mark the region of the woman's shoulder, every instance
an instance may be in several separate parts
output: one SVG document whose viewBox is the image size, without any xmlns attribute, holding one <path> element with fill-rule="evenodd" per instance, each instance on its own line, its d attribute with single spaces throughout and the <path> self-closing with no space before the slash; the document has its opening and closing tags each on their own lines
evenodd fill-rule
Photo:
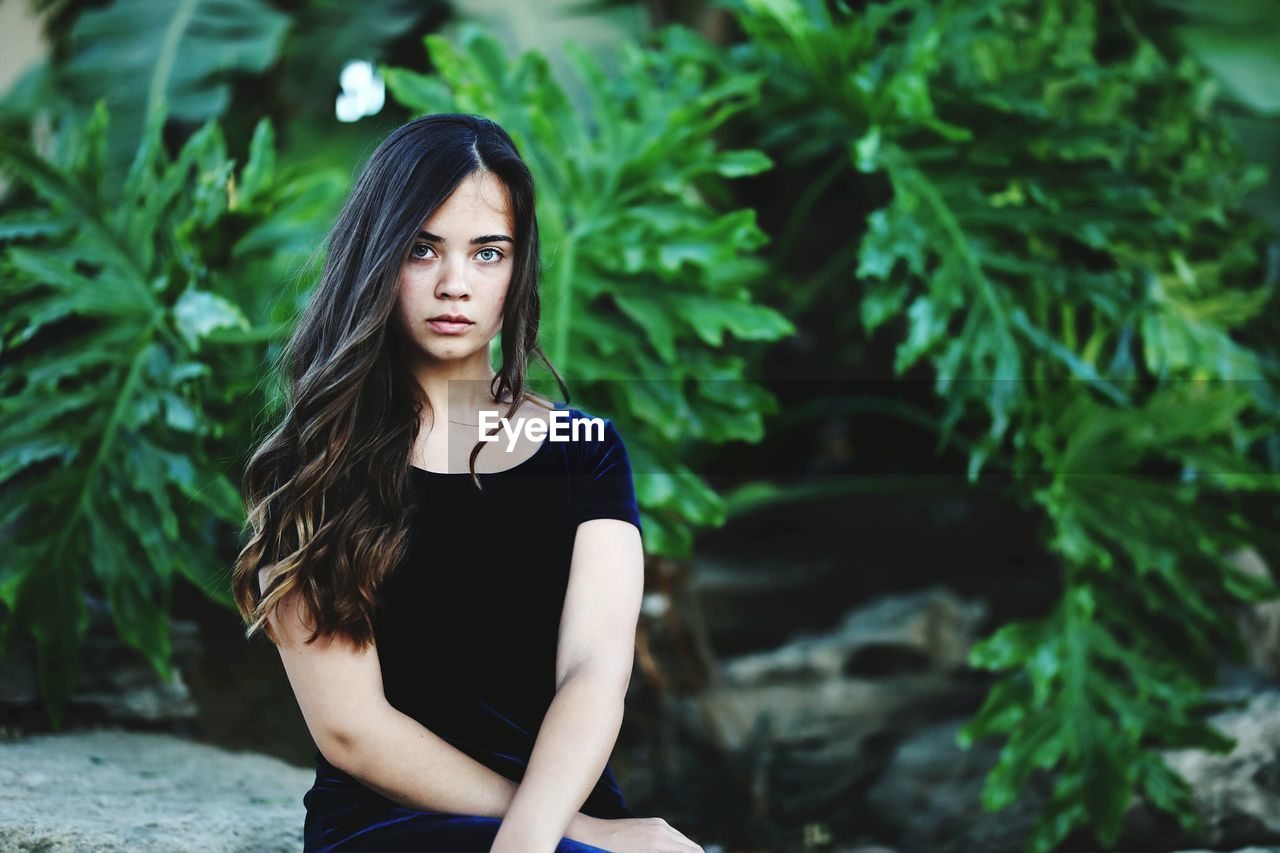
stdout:
<svg viewBox="0 0 1280 853">
<path fill-rule="evenodd" d="M 624 453 L 621 438 L 611 418 L 603 415 L 594 410 L 533 394 L 527 394 L 530 416 L 547 420 L 547 440 L 557 443 L 570 457 L 575 467 L 594 464 L 599 458 L 620 451 Z"/>
</svg>

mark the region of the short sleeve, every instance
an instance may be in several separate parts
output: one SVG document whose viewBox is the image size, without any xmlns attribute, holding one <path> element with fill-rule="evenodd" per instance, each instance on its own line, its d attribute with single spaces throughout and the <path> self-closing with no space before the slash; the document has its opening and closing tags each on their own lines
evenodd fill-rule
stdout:
<svg viewBox="0 0 1280 853">
<path fill-rule="evenodd" d="M 575 524 L 595 518 L 615 518 L 633 523 L 643 534 L 634 488 L 633 478 L 628 453 L 612 421 L 603 417 L 603 438 L 598 427 L 593 426 L 589 420 L 583 423 L 579 440 L 582 446 L 581 463 L 576 479 L 574 510 Z"/>
</svg>

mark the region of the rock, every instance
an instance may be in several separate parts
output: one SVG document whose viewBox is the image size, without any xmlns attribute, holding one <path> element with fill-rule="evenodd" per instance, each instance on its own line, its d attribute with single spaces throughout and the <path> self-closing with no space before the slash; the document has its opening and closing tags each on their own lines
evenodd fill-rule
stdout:
<svg viewBox="0 0 1280 853">
<path fill-rule="evenodd" d="M 314 771 L 291 766 L 271 757 L 253 753 L 233 753 L 168 734 L 98 730 L 34 736 L 0 743 L 0 785 L 6 799 L 0 813 L 0 849 L 54 851 L 165 851 L 197 849 L 231 851 L 299 851 L 302 846 L 302 829 L 305 816 L 302 798 L 314 779 Z"/>
<path fill-rule="evenodd" d="M 715 648 L 724 651 L 745 651 L 775 644 L 805 625 L 828 623 L 838 617 L 848 597 L 848 567 L 845 561 L 832 554 L 790 554 L 783 556 L 765 552 L 753 557 L 737 555 L 728 558 L 701 554 L 693 561 L 688 590 L 697 598 L 709 636 Z"/>
<path fill-rule="evenodd" d="M 728 659 L 721 668 L 722 679 L 696 697 L 683 699 L 675 706 L 685 728 L 702 741 L 717 741 L 752 765 L 763 797 L 777 814 L 810 810 L 847 801 L 847 792 L 874 775 L 883 759 L 881 744 L 914 728 L 976 705 L 981 700 L 980 686 L 958 674 L 986 610 L 980 603 L 963 601 L 939 586 L 918 593 L 882 598 L 849 613 L 832 632 L 800 636 L 778 649 Z"/>
<path fill-rule="evenodd" d="M 1243 606 L 1236 621 L 1246 648 L 1249 662 L 1258 669 L 1274 678 L 1280 677 L 1280 599 Z M 1257 578 L 1271 577 L 1272 573 L 1261 555 L 1254 548 L 1245 548 L 1231 555 L 1231 562 L 1244 573 Z"/>
<path fill-rule="evenodd" d="M 1259 844 L 1280 844 L 1280 690 L 1270 689 L 1252 694 L 1244 707 L 1221 711 L 1210 718 L 1211 725 L 1237 742 L 1230 753 L 1215 753 L 1200 749 L 1163 750 L 1161 754 L 1172 769 L 1184 777 L 1192 787 L 1198 811 L 1204 822 L 1205 836 L 1186 842 L 1220 849 Z M 1143 804 L 1137 804 L 1126 818 L 1125 839 L 1145 839 L 1167 836 L 1174 831 L 1164 814 L 1156 814 Z"/>
<path fill-rule="evenodd" d="M 994 490 L 935 488 L 880 493 L 860 491 L 862 475 L 914 477 L 895 460 L 873 460 L 874 471 L 812 471 L 822 479 L 814 487 L 832 489 L 820 499 L 768 501 L 756 509 L 735 511 L 723 527 L 703 531 L 687 565 L 687 590 L 696 601 L 710 645 L 721 654 L 739 654 L 779 647 L 798 631 L 830 629 L 853 607 L 874 597 L 944 584 L 966 597 L 980 598 L 1003 617 L 1036 615 L 1052 609 L 1060 594 L 1061 574 L 1026 520 L 1025 509 Z M 723 471 L 745 476 L 760 461 L 775 469 L 778 459 L 760 460 L 756 447 Z M 796 497 L 806 489 L 797 482 Z M 847 483 L 852 493 L 839 493 Z"/>
<path fill-rule="evenodd" d="M 902 834 L 896 842 L 903 850 L 927 850 L 942 853 L 981 850 L 985 853 L 1017 853 L 1048 797 L 1044 777 L 1033 776 L 1022 798 L 1005 809 L 993 813 L 982 810 L 981 793 L 987 774 L 998 759 L 1000 744 L 990 739 L 981 740 L 965 751 L 956 744 L 956 734 L 968 718 L 958 718 L 923 728 L 898 745 L 882 774 L 867 792 L 867 807 Z"/>
<path fill-rule="evenodd" d="M 80 678 L 70 702 L 64 726 L 71 727 L 104 723 L 150 727 L 165 726 L 179 728 L 196 720 L 198 711 L 182 674 L 197 664 L 201 651 L 199 628 L 194 622 L 171 619 L 169 623 L 173 677 L 164 681 L 142 654 L 118 636 L 106 602 L 87 595 L 91 623 L 82 647 Z M 44 719 L 37 691 L 34 643 L 29 641 L 19 645 L 17 653 L 0 662 L 0 720 Z"/>
<path fill-rule="evenodd" d="M 25 706 L 34 706 L 38 703 L 37 678 L 33 661 L 30 657 L 15 654 L 0 659 L 0 708 L 11 708 Z"/>
<path fill-rule="evenodd" d="M 740 656 L 726 661 L 722 669 L 727 682 L 744 687 L 855 677 L 873 678 L 919 672 L 944 672 L 963 667 L 976 631 L 987 610 L 981 602 L 962 600 L 944 588 L 936 586 L 910 594 L 886 596 L 850 611 L 835 629 L 826 633 L 801 635 L 776 650 Z"/>
<path fill-rule="evenodd" d="M 884 771 L 867 792 L 867 807 L 903 835 L 896 840 L 904 850 L 959 851 L 966 850 L 1017 851 L 1044 803 L 1053 777 L 1037 773 L 1020 799 L 995 814 L 982 811 L 980 796 L 987 772 L 994 766 L 1002 742 L 983 739 L 966 752 L 955 745 L 955 734 L 968 718 L 959 718 L 920 730 L 896 748 Z M 1270 689 L 1252 693 L 1245 707 L 1221 712 L 1210 718 L 1213 725 L 1238 743 L 1228 755 L 1197 749 L 1161 751 L 1169 766 L 1189 781 L 1207 832 L 1202 838 L 1188 838 L 1169 816 L 1154 811 L 1134 795 L 1116 850 L 1189 848 L 1198 844 L 1218 851 L 1280 843 L 1280 690 Z M 1227 690 L 1221 698 L 1233 696 L 1239 691 Z M 1250 850 L 1277 849 L 1273 847 L 1254 847 Z"/>
<path fill-rule="evenodd" d="M 1231 853 L 1280 853 L 1280 847 L 1274 846 L 1251 846 L 1233 851 Z M 1216 853 L 1218 852 L 1202 848 L 1197 849 L 1192 849 L 1175 851 L 1175 853 Z"/>
</svg>

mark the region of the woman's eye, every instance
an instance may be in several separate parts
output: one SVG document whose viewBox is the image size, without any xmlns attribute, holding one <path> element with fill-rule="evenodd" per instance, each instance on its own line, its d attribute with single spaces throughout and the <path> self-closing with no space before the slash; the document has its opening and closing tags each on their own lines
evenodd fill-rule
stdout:
<svg viewBox="0 0 1280 853">
<path fill-rule="evenodd" d="M 482 257 L 485 263 L 491 264 L 495 264 L 501 261 L 504 255 L 500 250 L 492 247 L 485 247 L 476 254 L 479 256 L 485 256 L 488 252 L 488 257 Z M 411 248 L 410 254 L 414 259 L 425 260 L 431 257 L 424 252 L 430 251 L 434 253 L 434 248 L 426 243 L 415 243 Z"/>
</svg>

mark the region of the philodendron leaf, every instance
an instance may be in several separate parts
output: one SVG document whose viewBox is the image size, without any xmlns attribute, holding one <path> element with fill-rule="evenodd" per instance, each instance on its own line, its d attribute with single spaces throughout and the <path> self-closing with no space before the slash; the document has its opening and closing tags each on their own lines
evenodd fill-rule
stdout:
<svg viewBox="0 0 1280 853">
<path fill-rule="evenodd" d="M 292 19 L 262 0 L 182 0 L 160 5 L 146 0 L 114 0 L 107 5 L 79 13 L 68 37 L 69 60 L 58 69 L 60 82 L 87 104 L 101 97 L 110 97 L 112 124 L 106 159 L 110 171 L 123 174 L 137 149 L 148 116 L 163 102 L 169 117 L 194 125 L 222 115 L 230 101 L 231 84 L 236 73 L 264 73 L 277 61 Z"/>
<path fill-rule="evenodd" d="M 757 174 L 771 167 L 772 158 L 753 148 L 722 150 L 712 135 L 727 119 L 757 103 L 761 75 L 727 73 L 720 50 L 690 31 L 675 27 L 653 34 L 650 45 L 622 43 L 614 54 L 616 72 L 606 74 L 598 61 L 572 43 L 564 46 L 577 97 L 571 99 L 538 53 L 509 58 L 502 43 L 475 25 L 461 24 L 450 37 L 434 33 L 424 39 L 436 72 L 429 77 L 403 69 L 386 69 L 387 88 L 397 101 L 419 112 L 467 112 L 488 115 L 511 135 L 537 180 L 539 225 L 544 257 L 542 345 L 579 400 L 618 421 L 635 459 L 638 500 L 647 513 L 646 549 L 659 554 L 688 553 L 690 526 L 723 523 L 723 505 L 698 476 L 676 463 L 683 448 L 702 442 L 759 439 L 763 388 L 757 394 L 721 395 L 699 393 L 700 382 L 734 380 L 747 384 L 742 358 L 717 373 L 706 371 L 703 353 L 742 353 L 795 332 L 792 322 L 754 296 L 767 268 L 754 253 L 768 241 L 750 208 L 721 212 L 698 190 L 704 183 Z"/>
<path fill-rule="evenodd" d="M 225 298 L 210 292 L 189 288 L 182 295 L 174 306 L 173 311 L 176 327 L 190 348 L 198 350 L 200 340 L 216 329 L 230 328 L 248 330 L 250 325 L 237 306 Z"/>
<path fill-rule="evenodd" d="M 205 124 L 170 158 L 156 118 L 116 193 L 101 177 L 105 103 L 97 103 L 87 144 L 68 132 L 47 158 L 11 139 L 0 140 L 0 159 L 35 192 L 35 208 L 8 212 L 8 222 L 55 223 L 59 226 L 0 229 L 5 353 L 0 374 L 0 526 L 8 531 L 0 592 L 7 606 L 0 655 L 11 653 L 22 636 L 35 637 L 42 696 L 52 724 L 59 726 L 78 677 L 80 643 L 87 625 L 86 586 L 105 595 L 118 633 L 165 678 L 170 674 L 168 623 L 172 579 L 181 576 L 215 602 L 232 606 L 219 544 L 243 519 L 243 508 L 225 461 L 246 438 L 232 435 L 230 448 L 217 445 L 228 425 L 210 418 L 210 408 L 223 407 L 221 418 L 241 417 L 224 404 L 251 395 L 266 338 L 255 336 L 230 284 L 252 277 L 231 265 L 212 275 L 205 264 L 206 254 L 257 262 L 262 253 L 226 245 L 221 220 L 228 215 L 235 172 L 217 126 Z M 298 191 L 273 183 L 269 134 L 264 123 L 255 136 L 248 193 L 238 200 L 236 225 L 267 226 L 266 213 Z M 243 357 L 230 351 L 239 345 L 255 348 Z"/>
</svg>

